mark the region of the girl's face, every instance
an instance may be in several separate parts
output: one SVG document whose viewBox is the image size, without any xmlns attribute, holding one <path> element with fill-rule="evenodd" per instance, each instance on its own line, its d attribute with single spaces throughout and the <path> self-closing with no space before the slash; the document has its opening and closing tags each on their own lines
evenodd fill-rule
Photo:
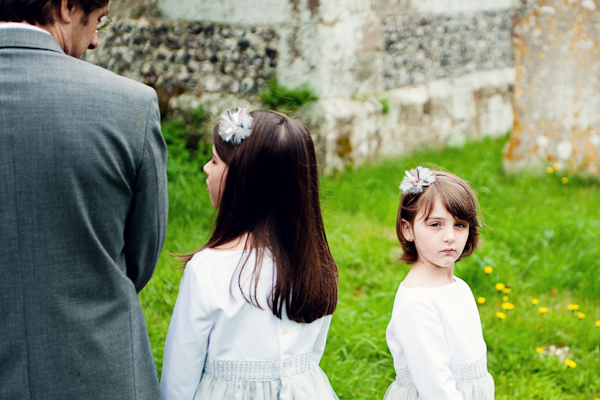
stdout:
<svg viewBox="0 0 600 400">
<path fill-rule="evenodd" d="M 435 201 L 434 207 L 426 220 L 423 210 L 418 213 L 412 225 L 406 220 L 402 219 L 402 233 L 407 241 L 414 241 L 418 255 L 418 259 L 417 263 L 421 263 L 428 267 L 451 268 L 460 257 L 464 249 L 469 236 L 469 226 L 467 222 L 456 220 L 453 215 L 449 213 L 439 199 Z"/>
<path fill-rule="evenodd" d="M 207 191 L 209 192 L 211 203 L 214 208 L 218 209 L 220 200 L 227 176 L 228 166 L 219 156 L 214 145 L 212 146 L 212 158 L 204 165 L 203 170 L 207 175 Z"/>
</svg>

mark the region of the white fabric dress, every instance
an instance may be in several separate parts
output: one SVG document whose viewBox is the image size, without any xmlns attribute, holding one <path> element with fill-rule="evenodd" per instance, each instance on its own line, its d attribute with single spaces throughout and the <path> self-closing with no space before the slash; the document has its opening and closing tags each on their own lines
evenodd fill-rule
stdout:
<svg viewBox="0 0 600 400">
<path fill-rule="evenodd" d="M 323 354 L 331 316 L 321 318 L 309 324 L 290 321 L 284 313 L 282 320 L 275 317 L 265 301 L 272 288 L 275 268 L 272 259 L 265 253 L 256 294 L 262 310 L 248 303 L 242 296 L 237 277 L 232 280 L 240 260 L 245 253 L 241 251 L 218 251 L 206 249 L 194 255 L 187 264 L 182 277 L 178 296 L 171 320 L 165 345 L 161 383 L 161 390 L 165 400 L 203 399 L 226 400 L 321 400 L 338 399 L 328 379 L 318 365 Z M 254 256 L 251 256 L 243 271 L 241 280 L 244 293 L 249 293 L 251 274 L 254 268 Z"/>
<path fill-rule="evenodd" d="M 406 288 L 401 284 L 396 295 L 391 320 L 386 333 L 387 344 L 393 357 L 396 379 L 390 386 L 385 395 L 384 400 L 494 400 L 494 380 L 487 370 L 486 347 L 483 337 L 479 314 L 471 289 L 463 280 L 454 277 L 455 282 L 446 286 L 431 288 L 418 287 L 414 288 Z"/>
</svg>

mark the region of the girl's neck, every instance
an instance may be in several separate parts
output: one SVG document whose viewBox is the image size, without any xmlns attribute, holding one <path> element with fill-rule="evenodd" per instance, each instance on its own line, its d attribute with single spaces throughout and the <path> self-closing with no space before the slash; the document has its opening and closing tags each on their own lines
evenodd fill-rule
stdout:
<svg viewBox="0 0 600 400">
<path fill-rule="evenodd" d="M 411 268 L 411 269 L 403 281 L 403 286 L 408 288 L 421 287 L 439 287 L 448 285 L 455 282 L 453 274 L 454 272 L 454 267 L 444 268 L 430 266 L 418 260 Z"/>
<path fill-rule="evenodd" d="M 249 240 L 249 233 L 245 233 L 228 242 L 211 248 L 211 250 L 222 251 L 232 251 L 243 250 L 251 247 L 251 240 Z"/>
</svg>

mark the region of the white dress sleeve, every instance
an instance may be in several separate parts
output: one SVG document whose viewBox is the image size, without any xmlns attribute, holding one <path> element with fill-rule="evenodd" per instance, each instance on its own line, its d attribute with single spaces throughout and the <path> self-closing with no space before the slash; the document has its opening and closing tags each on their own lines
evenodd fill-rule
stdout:
<svg viewBox="0 0 600 400">
<path fill-rule="evenodd" d="M 179 292 L 171 319 L 165 344 L 161 382 L 161 392 L 165 400 L 177 399 L 178 400 L 193 399 L 201 379 L 207 351 L 209 334 L 214 323 L 202 284 L 208 279 L 202 276 L 192 263 L 188 263 L 185 269 L 181 280 Z"/>
<path fill-rule="evenodd" d="M 322 323 L 321 328 L 317 337 L 314 344 L 311 359 L 318 365 L 324 353 L 328 331 L 330 327 L 332 316 L 328 315 L 323 317 L 322 318 Z"/>
<path fill-rule="evenodd" d="M 456 388 L 456 383 L 453 375 L 449 367 L 449 353 L 444 333 L 444 328 L 437 308 L 429 301 L 422 301 L 412 300 L 402 305 L 392 320 L 396 337 L 405 352 L 405 356 L 412 379 L 421 399 L 426 400 L 463 400 L 461 394 Z"/>
</svg>

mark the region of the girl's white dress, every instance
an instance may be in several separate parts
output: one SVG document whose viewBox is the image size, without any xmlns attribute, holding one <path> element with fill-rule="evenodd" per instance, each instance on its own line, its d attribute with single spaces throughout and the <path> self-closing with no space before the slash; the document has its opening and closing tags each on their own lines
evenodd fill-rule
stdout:
<svg viewBox="0 0 600 400">
<path fill-rule="evenodd" d="M 165 345 L 161 383 L 161 389 L 164 399 L 264 400 L 321 400 L 338 399 L 328 379 L 318 365 L 323 354 L 331 316 L 321 318 L 309 324 L 290 321 L 284 313 L 282 320 L 275 317 L 265 301 L 274 283 L 275 265 L 267 253 L 263 259 L 256 295 L 263 310 L 252 305 L 243 298 L 236 274 L 239 261 L 245 253 L 241 251 L 218 251 L 206 249 L 195 254 L 187 264 L 182 277 L 178 296 L 171 320 Z M 241 285 L 245 294 L 254 293 L 250 280 L 255 261 L 254 254 L 248 261 L 242 273 Z"/>
<path fill-rule="evenodd" d="M 418 287 L 414 288 L 406 288 L 401 284 L 396 295 L 391 320 L 386 333 L 387 344 L 393 357 L 396 379 L 389 387 L 385 395 L 384 400 L 447 400 L 494 400 L 494 380 L 487 370 L 486 345 L 483 337 L 480 318 L 473 294 L 469 286 L 461 278 L 454 277 L 455 282 L 446 286 L 431 288 Z"/>
</svg>

